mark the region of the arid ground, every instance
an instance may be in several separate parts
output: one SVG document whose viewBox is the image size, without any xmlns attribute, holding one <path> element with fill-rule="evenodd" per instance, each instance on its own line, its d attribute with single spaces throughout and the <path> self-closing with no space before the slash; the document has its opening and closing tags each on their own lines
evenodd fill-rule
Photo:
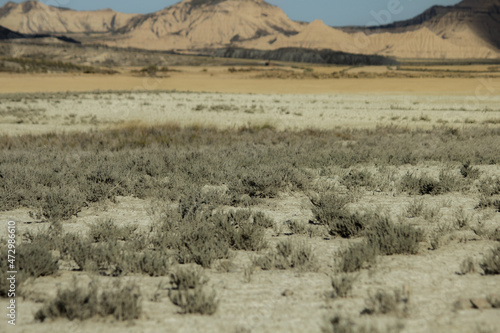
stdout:
<svg viewBox="0 0 500 333">
<path fill-rule="evenodd" d="M 16 328 L 10 327 L 5 316 L 9 298 L 0 293 L 0 332 L 500 332 L 500 80 L 496 67 L 479 65 L 419 68 L 418 73 L 381 67 L 347 68 L 332 67 L 260 69 L 220 66 L 177 67 L 154 75 L 130 74 L 9 74 L 0 73 L 0 211 L 2 247 L 0 278 L 6 280 L 7 221 L 16 221 L 18 278 Z"/>
</svg>

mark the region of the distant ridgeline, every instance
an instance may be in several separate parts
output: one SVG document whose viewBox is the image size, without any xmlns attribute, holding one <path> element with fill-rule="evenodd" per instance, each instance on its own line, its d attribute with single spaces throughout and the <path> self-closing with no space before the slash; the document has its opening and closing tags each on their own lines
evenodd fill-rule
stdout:
<svg viewBox="0 0 500 333">
<path fill-rule="evenodd" d="M 65 36 L 58 36 L 47 34 L 24 34 L 13 31 L 2 26 L 0 26 L 0 40 L 4 40 L 27 39 L 31 39 L 48 38 L 52 37 L 64 42 L 72 43 L 77 44 L 81 44 L 81 42 Z"/>
<path fill-rule="evenodd" d="M 260 59 L 262 60 L 283 61 L 328 64 L 349 65 L 395 65 L 399 63 L 393 58 L 375 55 L 354 54 L 329 50 L 328 49 L 318 50 L 298 48 L 282 48 L 274 50 L 262 50 L 239 48 L 231 48 L 221 48 L 213 50 L 206 50 L 200 53 L 207 53 L 212 56 L 228 58 Z"/>
</svg>

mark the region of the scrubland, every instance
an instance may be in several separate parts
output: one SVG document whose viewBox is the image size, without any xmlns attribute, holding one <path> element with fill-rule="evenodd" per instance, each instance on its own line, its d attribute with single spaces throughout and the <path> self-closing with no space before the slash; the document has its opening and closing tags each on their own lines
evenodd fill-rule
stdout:
<svg viewBox="0 0 500 333">
<path fill-rule="evenodd" d="M 287 332 L 495 332 L 500 325 L 500 116 L 496 96 L 303 95 L 241 95 L 159 92 L 108 92 L 102 93 L 21 94 L 0 96 L 0 208 L 0 219 L 17 221 L 19 329 L 33 332 L 66 331 Z M 0 257 L 0 307 L 6 307 L 6 254 Z M 8 228 L 1 229 L 0 236 L 5 239 Z"/>
</svg>

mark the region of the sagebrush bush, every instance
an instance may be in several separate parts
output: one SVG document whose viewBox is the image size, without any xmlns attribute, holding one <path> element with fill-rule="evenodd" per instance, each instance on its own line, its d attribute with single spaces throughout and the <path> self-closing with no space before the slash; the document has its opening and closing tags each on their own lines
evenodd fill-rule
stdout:
<svg viewBox="0 0 500 333">
<path fill-rule="evenodd" d="M 35 319 L 42 322 L 48 319 L 54 319 L 60 317 L 66 318 L 70 320 L 86 320 L 98 315 L 103 317 L 111 315 L 117 320 L 123 321 L 137 319 L 140 315 L 142 311 L 140 300 L 141 295 L 140 290 L 135 284 L 128 284 L 122 285 L 118 283 L 111 289 L 106 289 L 99 293 L 98 283 L 94 280 L 86 287 L 78 287 L 75 283 L 71 288 L 63 290 L 59 290 L 55 299 L 45 303 L 43 307 L 35 314 Z"/>
<path fill-rule="evenodd" d="M 415 199 L 407 206 L 406 211 L 406 215 L 408 218 L 412 218 L 422 216 L 424 213 L 425 208 L 425 204 L 423 200 L 419 199 Z"/>
<path fill-rule="evenodd" d="M 366 227 L 370 219 L 370 214 L 364 215 L 357 213 L 350 213 L 345 206 L 350 202 L 350 198 L 333 193 L 328 193 L 328 192 L 321 195 L 317 198 L 311 199 L 313 206 L 312 211 L 315 217 L 318 222 L 327 226 L 331 235 L 338 235 L 344 238 L 350 238 L 359 235 Z"/>
<path fill-rule="evenodd" d="M 383 255 L 406 254 L 416 254 L 419 249 L 419 244 L 423 239 L 423 232 L 410 225 L 396 224 L 392 223 L 387 217 L 379 216 L 370 226 L 366 231 L 367 242 L 378 251 L 376 252 Z"/>
<path fill-rule="evenodd" d="M 273 224 L 272 220 L 260 212 L 254 213 L 246 209 L 232 210 L 226 213 L 218 212 L 212 214 L 212 207 L 205 205 L 197 196 L 192 196 L 180 201 L 177 209 L 166 208 L 160 216 L 156 226 L 157 230 L 156 236 L 153 236 L 153 242 L 156 247 L 176 250 L 178 263 L 196 263 L 208 268 L 216 259 L 228 259 L 230 249 L 237 250 L 258 251 L 268 246 L 264 240 L 265 228 Z"/>
<path fill-rule="evenodd" d="M 386 314 L 407 315 L 409 311 L 409 305 L 410 299 L 409 292 L 403 288 L 399 289 L 395 289 L 391 292 L 387 292 L 383 290 L 377 290 L 374 294 L 370 294 L 366 301 L 365 300 L 366 306 L 362 313 L 365 314 Z"/>
<path fill-rule="evenodd" d="M 113 219 L 103 219 L 105 220 L 100 220 L 95 223 L 90 225 L 88 234 L 91 239 L 95 242 L 102 242 L 116 240 L 129 241 L 134 233 L 137 229 L 136 225 L 119 226 L 115 223 Z"/>
<path fill-rule="evenodd" d="M 172 303 L 180 307 L 184 313 L 196 313 L 204 315 L 212 315 L 217 311 L 218 305 L 217 297 L 215 291 L 209 289 L 207 285 L 209 280 L 204 274 L 202 270 L 197 267 L 188 267 L 184 268 L 178 268 L 175 272 L 171 273 L 170 282 L 172 287 L 169 291 L 169 297 Z"/>
<path fill-rule="evenodd" d="M 112 199 L 117 195 L 160 198 L 177 201 L 190 187 L 199 189 L 204 185 L 227 186 L 227 191 L 221 195 L 207 195 L 205 200 L 234 206 L 255 204 L 259 198 L 275 196 L 282 191 L 297 190 L 302 191 L 310 186 L 312 178 L 310 171 L 334 166 L 345 167 L 376 161 L 380 164 L 398 165 L 423 161 L 462 162 L 464 153 L 470 151 L 471 164 L 500 163 L 500 149 L 490 143 L 500 136 L 498 129 L 483 128 L 456 130 L 437 128 L 427 131 L 390 127 L 380 127 L 373 130 L 331 130 L 277 131 L 267 126 L 219 130 L 207 127 L 195 126 L 182 128 L 176 125 L 168 124 L 155 126 L 129 125 L 107 130 L 76 133 L 9 136 L 0 136 L 0 174 L 3 178 L 0 184 L 0 209 L 7 210 L 26 206 L 47 220 L 66 219 L 76 214 L 84 207 L 98 201 Z M 443 175 L 439 181 L 424 176 L 403 178 L 403 189 L 418 194 L 437 194 L 461 184 L 454 179 Z M 369 176 L 353 172 L 345 181 L 354 184 L 367 184 Z M 357 144 L 339 145 L 342 140 L 355 138 Z"/>
<path fill-rule="evenodd" d="M 16 265 L 20 279 L 21 280 L 31 277 L 38 278 L 36 277 L 52 275 L 57 272 L 58 268 L 57 260 L 54 259 L 51 252 L 47 247 L 37 243 L 20 243 L 16 249 Z"/>
<path fill-rule="evenodd" d="M 464 275 L 477 272 L 476 271 L 476 264 L 474 260 L 470 257 L 464 259 L 461 264 L 460 267 L 458 274 L 463 275 Z"/>
<path fill-rule="evenodd" d="M 377 253 L 377 249 L 372 245 L 374 244 L 364 241 L 363 242 L 354 244 L 344 250 L 340 251 L 339 255 L 340 259 L 339 258 L 338 268 L 341 272 L 348 273 L 355 272 L 367 266 L 369 266 L 375 263 Z"/>
<path fill-rule="evenodd" d="M 500 274 L 500 245 L 490 251 L 484 258 L 480 264 L 480 266 L 483 270 L 485 275 L 496 275 Z"/>
<path fill-rule="evenodd" d="M 100 295 L 99 300 L 99 313 L 101 316 L 112 315 L 116 320 L 123 321 L 137 319 L 140 317 L 142 310 L 141 299 L 141 293 L 139 287 L 132 283 L 122 285 L 118 282 L 111 290 L 105 288 Z"/>
<path fill-rule="evenodd" d="M 55 299 L 45 304 L 35 315 L 35 319 L 43 322 L 47 319 L 62 317 L 71 320 L 79 319 L 80 320 L 85 320 L 97 315 L 99 308 L 99 303 L 97 286 L 95 285 L 90 285 L 86 288 L 78 287 L 75 284 L 71 289 L 59 290 Z"/>
<path fill-rule="evenodd" d="M 133 239 L 126 242 L 111 239 L 107 241 L 94 242 L 94 238 L 73 234 L 65 234 L 57 240 L 57 247 L 63 257 L 74 260 L 81 270 L 98 273 L 104 275 L 120 276 L 130 273 L 140 273 L 152 276 L 163 276 L 167 274 L 171 256 L 164 251 L 160 249 L 156 251 L 145 249 L 142 243 L 138 246 L 134 244 L 137 239 Z"/>
<path fill-rule="evenodd" d="M 478 179 L 481 174 L 480 170 L 477 168 L 472 166 L 472 164 L 470 160 L 467 161 L 462 163 L 460 167 L 460 174 L 465 178 L 471 179 L 473 180 Z"/>
<path fill-rule="evenodd" d="M 333 293 L 332 296 L 335 297 L 345 297 L 349 294 L 352 289 L 353 285 L 357 278 L 357 276 L 356 275 L 341 273 L 331 277 L 331 284 L 333 289 Z"/>
<path fill-rule="evenodd" d="M 62 220 L 66 220 L 78 214 L 85 205 L 85 198 L 83 194 L 77 190 L 66 187 L 53 187 L 48 191 L 43 192 L 39 207 L 39 214 L 47 220 L 51 222 L 58 222 Z"/>
<path fill-rule="evenodd" d="M 374 184 L 374 179 L 373 175 L 369 172 L 365 170 L 352 170 L 342 178 L 342 184 L 350 189 L 363 186 L 364 187 L 372 187 Z"/>
<path fill-rule="evenodd" d="M 264 270 L 279 269 L 287 269 L 294 268 L 303 271 L 315 271 L 317 268 L 317 260 L 312 249 L 313 248 L 306 243 L 290 239 L 278 242 L 275 249 L 262 256 L 253 258 L 254 265 L 260 267 Z"/>
<path fill-rule="evenodd" d="M 43 276 L 48 276 L 57 273 L 58 269 L 58 260 L 52 257 L 50 242 L 44 242 L 18 243 L 15 255 L 16 259 L 14 263 L 14 269 L 9 268 L 7 245 L 7 240 L 0 239 L 1 243 L 0 249 L 5 255 L 0 257 L 0 297 L 7 297 L 10 285 L 10 281 L 6 279 L 10 276 L 6 273 L 9 271 L 17 270 L 16 279 L 16 285 L 19 289 L 23 282 L 30 278 L 37 278 Z"/>
<path fill-rule="evenodd" d="M 494 198 L 483 195 L 481 195 L 477 208 L 493 208 L 495 211 L 500 212 L 500 198 Z"/>
<path fill-rule="evenodd" d="M 453 175 L 448 171 L 442 170 L 439 176 L 439 181 L 427 175 L 416 176 L 410 173 L 405 174 L 400 181 L 400 189 L 404 192 L 408 192 L 409 194 L 426 195 L 437 195 L 449 192 L 460 190 L 463 185 L 462 181 L 457 177 Z"/>
<path fill-rule="evenodd" d="M 344 315 L 337 314 L 326 317 L 324 322 L 321 328 L 321 333 L 377 333 L 381 332 L 388 333 L 399 333 L 404 329 L 404 325 L 400 323 L 393 325 L 388 325 L 380 329 L 376 326 L 365 324 L 364 325 L 359 323 L 359 319 L 355 321 L 355 320 Z"/>
<path fill-rule="evenodd" d="M 136 272 L 145 274 L 156 277 L 160 276 L 164 276 L 168 275 L 170 267 L 169 254 L 163 251 L 158 251 L 146 250 L 142 253 L 137 253 L 128 260 L 134 260 L 129 264 L 131 272 Z"/>
<path fill-rule="evenodd" d="M 400 184 L 401 190 L 410 194 L 416 194 L 423 195 L 427 194 L 434 195 L 441 194 L 442 190 L 440 182 L 426 175 L 419 177 L 415 176 L 411 174 L 407 173 L 401 180 Z"/>
</svg>

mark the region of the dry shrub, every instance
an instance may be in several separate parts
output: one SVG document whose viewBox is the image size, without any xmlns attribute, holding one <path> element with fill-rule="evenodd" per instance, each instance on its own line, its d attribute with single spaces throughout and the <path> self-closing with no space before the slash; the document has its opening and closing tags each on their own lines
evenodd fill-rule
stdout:
<svg viewBox="0 0 500 333">
<path fill-rule="evenodd" d="M 352 214 L 347 210 L 346 206 L 351 200 L 351 198 L 328 192 L 319 196 L 319 198 L 311 199 L 313 206 L 312 212 L 318 222 L 327 226 L 331 235 L 338 235 L 344 238 L 350 238 L 359 235 L 367 226 L 371 218 L 370 214 L 363 215 L 358 213 Z"/>
<path fill-rule="evenodd" d="M 105 220 L 100 220 L 95 223 L 90 225 L 89 230 L 89 236 L 92 240 L 96 242 L 100 242 L 118 240 L 126 241 L 130 240 L 133 234 L 137 229 L 136 225 L 120 226 L 116 225 L 113 219 L 103 219 Z"/>
<path fill-rule="evenodd" d="M 137 319 L 140 315 L 142 311 L 140 300 L 141 293 L 138 287 L 133 284 L 128 284 L 122 285 L 119 281 L 114 285 L 112 289 L 106 289 L 99 293 L 99 285 L 97 281 L 93 281 L 86 287 L 78 287 L 75 282 L 72 288 L 63 290 L 59 290 L 55 299 L 46 303 L 35 315 L 35 319 L 43 322 L 47 319 L 53 319 L 61 317 L 71 320 L 79 319 L 84 320 L 97 316 L 105 317 L 111 315 L 117 320 L 123 321 Z"/>
<path fill-rule="evenodd" d="M 364 324 L 360 324 L 359 320 L 355 320 L 348 317 L 344 315 L 336 314 L 326 318 L 324 323 L 321 328 L 321 333 L 377 333 L 381 332 L 388 333 L 399 333 L 404 329 L 404 325 L 400 323 L 388 325 L 380 329 L 379 327 L 372 325 Z"/>
<path fill-rule="evenodd" d="M 387 217 L 382 216 L 378 216 L 378 219 L 374 221 L 366 231 L 366 236 L 369 244 L 378 251 L 376 252 L 383 255 L 408 254 L 416 254 L 419 249 L 419 244 L 423 239 L 423 232 L 409 225 L 397 224 L 392 223 Z"/>
<path fill-rule="evenodd" d="M 47 247 L 37 243 L 22 243 L 16 247 L 16 266 L 18 269 L 18 275 L 22 280 L 31 277 L 37 278 L 38 277 L 51 275 L 58 271 L 58 267 L 57 260 L 53 259 L 51 252 Z"/>
<path fill-rule="evenodd" d="M 483 270 L 485 275 L 496 275 L 500 274 L 500 245 L 497 246 L 497 247 L 491 250 L 491 252 L 486 255 L 483 260 L 480 264 L 480 266 Z"/>
<path fill-rule="evenodd" d="M 303 271 L 315 271 L 317 268 L 317 261 L 311 246 L 303 242 L 288 239 L 284 241 L 280 241 L 274 250 L 269 251 L 266 255 L 254 258 L 254 265 L 260 267 L 264 270 L 277 269 L 287 269 L 294 268 Z"/>
<path fill-rule="evenodd" d="M 170 275 L 170 282 L 172 287 L 169 291 L 169 297 L 172 303 L 180 307 L 183 313 L 196 313 L 204 315 L 213 315 L 217 310 L 218 306 L 218 302 L 215 291 L 209 289 L 207 285 L 208 279 L 200 268 L 196 267 L 187 267 L 183 268 L 179 268 Z"/>
<path fill-rule="evenodd" d="M 383 290 L 379 290 L 374 294 L 370 294 L 366 301 L 366 308 L 363 310 L 362 314 L 386 314 L 407 315 L 409 311 L 409 300 L 410 302 L 409 292 L 403 288 L 401 289 L 396 289 L 391 292 L 387 292 Z"/>
<path fill-rule="evenodd" d="M 357 271 L 365 267 L 370 266 L 375 263 L 377 253 L 377 249 L 372 246 L 374 245 L 363 240 L 363 242 L 352 245 L 339 253 L 340 259 L 338 265 L 338 269 L 342 272 L 348 273 Z"/>
<path fill-rule="evenodd" d="M 177 209 L 167 208 L 165 209 L 156 225 L 156 234 L 153 238 L 153 243 L 158 248 L 165 248 L 175 250 L 178 263 L 196 263 L 205 267 L 210 267 L 215 260 L 229 258 L 229 249 L 238 250 L 257 251 L 265 248 L 267 244 L 264 239 L 265 228 L 273 224 L 272 220 L 260 212 L 254 213 L 249 210 L 233 210 L 226 213 L 212 213 L 212 207 L 203 203 L 200 198 L 193 195 L 181 200 Z"/>
<path fill-rule="evenodd" d="M 342 273 L 331 277 L 331 284 L 333 289 L 333 293 L 332 295 L 334 298 L 339 297 L 345 297 L 349 294 L 352 289 L 353 285 L 357 278 L 357 275 L 355 275 Z"/>
</svg>

